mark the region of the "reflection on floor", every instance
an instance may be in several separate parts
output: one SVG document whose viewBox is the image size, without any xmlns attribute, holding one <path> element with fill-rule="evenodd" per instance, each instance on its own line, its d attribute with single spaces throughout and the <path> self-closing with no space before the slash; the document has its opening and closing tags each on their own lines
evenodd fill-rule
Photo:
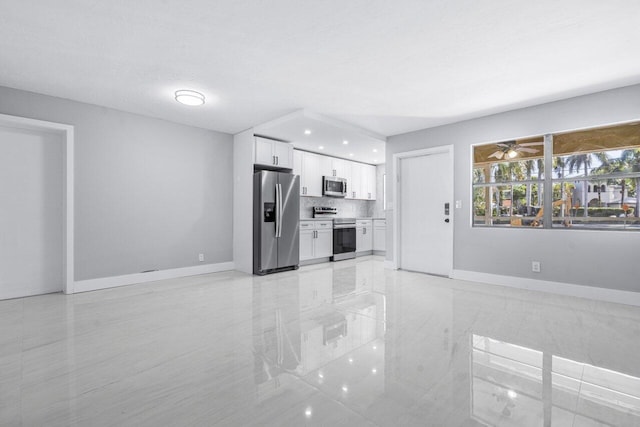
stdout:
<svg viewBox="0 0 640 427">
<path fill-rule="evenodd" d="M 365 257 L 354 260 L 304 267 L 297 271 L 262 277 L 227 272 L 67 296 L 57 294 L 0 302 L 0 425 L 95 426 L 223 425 L 288 426 L 312 425 L 529 426 L 640 426 L 640 308 L 445 279 L 408 272 L 385 270 L 380 257 Z"/>
</svg>

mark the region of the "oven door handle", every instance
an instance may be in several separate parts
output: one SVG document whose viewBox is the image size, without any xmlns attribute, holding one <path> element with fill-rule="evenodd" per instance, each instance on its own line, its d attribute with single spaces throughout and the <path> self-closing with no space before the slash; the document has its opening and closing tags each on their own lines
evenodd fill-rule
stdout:
<svg viewBox="0 0 640 427">
<path fill-rule="evenodd" d="M 336 229 L 354 229 L 355 231 L 355 225 L 351 225 L 352 224 L 348 225 L 334 225 L 333 228 Z"/>
</svg>

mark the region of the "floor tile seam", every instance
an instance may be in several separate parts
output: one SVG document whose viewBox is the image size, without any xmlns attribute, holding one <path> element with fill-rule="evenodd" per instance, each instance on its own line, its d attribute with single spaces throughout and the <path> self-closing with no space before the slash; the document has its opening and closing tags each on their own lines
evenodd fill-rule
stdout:
<svg viewBox="0 0 640 427">
<path fill-rule="evenodd" d="M 121 382 L 138 375 L 143 374 L 151 370 L 156 369 L 168 363 L 174 363 L 177 359 L 188 357 L 200 350 L 191 350 L 191 351 L 175 356 L 169 359 L 162 360 L 162 361 L 147 367 L 143 369 L 137 370 L 129 375 L 89 389 L 84 391 L 75 397 L 78 397 L 90 392 Z M 72 374 L 78 374 L 79 369 L 76 363 L 76 367 L 72 371 L 66 372 L 59 372 L 55 375 L 46 380 L 52 380 Z M 108 363 L 123 353 L 119 353 L 99 362 L 100 363 Z M 97 364 L 95 363 L 89 363 L 80 369 L 87 369 L 91 370 L 92 365 Z M 21 374 L 21 387 L 25 377 Z M 24 369 L 24 362 L 21 367 Z"/>
<path fill-rule="evenodd" d="M 582 390 L 582 386 L 584 381 L 585 365 L 583 362 L 579 382 L 578 393 L 577 393 L 575 406 L 573 412 L 572 423 L 572 427 L 576 426 L 576 421 Z"/>
</svg>

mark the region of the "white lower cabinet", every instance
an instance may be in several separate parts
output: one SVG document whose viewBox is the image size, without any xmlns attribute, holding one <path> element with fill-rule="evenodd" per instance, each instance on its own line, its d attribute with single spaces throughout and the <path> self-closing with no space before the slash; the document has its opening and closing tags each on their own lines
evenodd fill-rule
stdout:
<svg viewBox="0 0 640 427">
<path fill-rule="evenodd" d="M 356 252 L 369 252 L 373 250 L 373 231 L 372 220 L 356 220 Z"/>
<path fill-rule="evenodd" d="M 300 221 L 300 261 L 304 261 L 319 258 L 324 258 L 332 256 L 333 252 L 333 224 L 331 220 L 325 220 L 321 221 Z"/>
<path fill-rule="evenodd" d="M 300 226 L 300 230 L 299 237 L 300 241 L 299 248 L 300 246 L 299 253 L 300 261 L 306 260 L 314 258 L 315 236 L 315 229 L 311 228 L 305 229 L 301 221 Z"/>
<path fill-rule="evenodd" d="M 332 228 L 326 229 L 322 228 L 316 230 L 315 258 L 319 258 L 330 257 L 333 255 L 333 251 L 332 242 L 333 232 Z"/>
<path fill-rule="evenodd" d="M 373 251 L 386 251 L 386 220 L 382 219 L 374 219 L 373 222 Z"/>
</svg>

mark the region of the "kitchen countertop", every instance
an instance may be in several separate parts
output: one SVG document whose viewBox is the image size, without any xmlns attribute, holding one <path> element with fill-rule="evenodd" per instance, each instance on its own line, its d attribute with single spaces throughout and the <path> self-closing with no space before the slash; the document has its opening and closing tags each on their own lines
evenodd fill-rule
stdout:
<svg viewBox="0 0 640 427">
<path fill-rule="evenodd" d="M 330 218 L 300 218 L 300 221 L 333 221 L 333 217 L 328 217 Z"/>
</svg>

